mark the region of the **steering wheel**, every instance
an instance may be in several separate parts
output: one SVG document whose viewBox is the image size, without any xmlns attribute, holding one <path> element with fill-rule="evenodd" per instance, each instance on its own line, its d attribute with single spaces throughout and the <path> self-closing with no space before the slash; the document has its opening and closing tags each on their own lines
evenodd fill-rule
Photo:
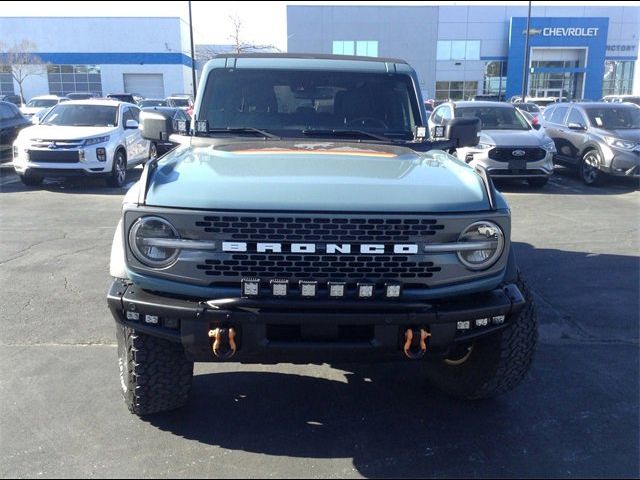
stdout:
<svg viewBox="0 0 640 480">
<path fill-rule="evenodd" d="M 358 126 L 366 127 L 367 126 L 380 126 L 385 129 L 389 128 L 387 124 L 382 120 L 377 118 L 371 117 L 360 117 L 347 122 L 347 126 L 355 126 L 359 121 L 360 123 Z M 369 122 L 369 125 L 366 123 Z"/>
</svg>

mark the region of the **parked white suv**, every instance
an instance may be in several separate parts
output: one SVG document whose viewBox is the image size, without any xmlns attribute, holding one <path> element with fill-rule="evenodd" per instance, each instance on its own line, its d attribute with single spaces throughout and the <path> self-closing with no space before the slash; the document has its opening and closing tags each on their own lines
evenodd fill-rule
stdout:
<svg viewBox="0 0 640 480">
<path fill-rule="evenodd" d="M 106 176 L 109 185 L 119 187 L 125 184 L 127 169 L 156 156 L 156 145 L 142 138 L 138 125 L 140 108 L 132 104 L 109 100 L 81 100 L 67 102 L 54 106 L 42 119 L 41 123 L 22 130 L 13 144 L 13 165 L 22 182 L 27 185 L 39 185 L 45 176 L 56 176 L 101 175 Z"/>
<path fill-rule="evenodd" d="M 62 102 L 69 100 L 67 97 L 62 97 L 55 95 L 43 95 L 34 97 L 24 106 L 20 108 L 22 114 L 27 118 L 31 119 L 31 117 L 41 111 L 52 107 Z"/>
</svg>

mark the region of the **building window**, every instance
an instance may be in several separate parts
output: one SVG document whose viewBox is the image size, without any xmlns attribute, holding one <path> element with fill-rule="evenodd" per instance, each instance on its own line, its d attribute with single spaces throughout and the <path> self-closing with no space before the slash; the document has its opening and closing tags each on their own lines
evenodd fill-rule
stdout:
<svg viewBox="0 0 640 480">
<path fill-rule="evenodd" d="M 378 56 L 378 41 L 333 41 L 332 49 L 332 53 L 338 55 L 352 55 L 376 57 Z"/>
<path fill-rule="evenodd" d="M 0 94 L 11 95 L 15 94 L 14 87 L 13 78 L 11 72 L 11 67 L 7 65 L 0 65 Z"/>
<path fill-rule="evenodd" d="M 460 41 L 454 41 L 446 40 L 437 42 L 437 60 L 442 60 L 446 61 L 451 60 L 480 60 L 480 40 Z"/>
<path fill-rule="evenodd" d="M 603 96 L 608 95 L 632 94 L 632 90 L 634 71 L 634 61 L 623 61 L 605 60 L 605 69 L 603 85 Z"/>
<path fill-rule="evenodd" d="M 505 94 L 507 75 L 507 61 L 491 61 L 485 63 L 485 69 L 483 85 L 483 94 L 488 95 L 496 95 L 501 97 Z"/>
<path fill-rule="evenodd" d="M 477 95 L 478 85 L 478 81 L 438 81 L 436 84 L 436 100 L 467 100 Z"/>
<path fill-rule="evenodd" d="M 48 65 L 47 69 L 49 88 L 49 93 L 57 95 L 64 95 L 75 92 L 89 92 L 102 96 L 101 76 L 100 67 L 95 65 Z"/>
</svg>

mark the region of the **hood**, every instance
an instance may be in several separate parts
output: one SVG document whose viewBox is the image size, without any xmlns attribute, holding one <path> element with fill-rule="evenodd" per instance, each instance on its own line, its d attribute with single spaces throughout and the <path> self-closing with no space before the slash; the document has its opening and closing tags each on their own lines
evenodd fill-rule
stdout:
<svg viewBox="0 0 640 480">
<path fill-rule="evenodd" d="M 32 140 L 36 139 L 59 140 L 80 140 L 102 135 L 106 135 L 113 131 L 115 127 L 88 127 L 66 126 L 42 125 L 35 125 L 21 131 L 19 135 L 19 139 L 25 139 Z"/>
<path fill-rule="evenodd" d="M 255 142 L 251 141 L 214 147 L 179 147 L 162 159 L 150 177 L 146 203 L 155 206 L 200 209 L 261 210 L 276 211 L 441 212 L 462 212 L 487 210 L 489 205 L 485 189 L 481 179 L 471 168 L 440 150 L 417 154 L 409 148 L 355 143 L 272 141 Z"/>
<path fill-rule="evenodd" d="M 640 129 L 619 129 L 615 130 L 602 130 L 603 134 L 604 135 L 621 139 L 629 141 L 633 141 L 639 143 L 640 143 Z"/>
<path fill-rule="evenodd" d="M 20 108 L 21 113 L 26 116 L 30 116 L 35 114 L 44 109 L 50 107 L 24 107 Z"/>
<path fill-rule="evenodd" d="M 484 130 L 480 132 L 480 143 L 492 144 L 497 146 L 520 147 L 533 147 L 540 146 L 550 139 L 541 131 L 532 129 L 530 130 Z"/>
</svg>

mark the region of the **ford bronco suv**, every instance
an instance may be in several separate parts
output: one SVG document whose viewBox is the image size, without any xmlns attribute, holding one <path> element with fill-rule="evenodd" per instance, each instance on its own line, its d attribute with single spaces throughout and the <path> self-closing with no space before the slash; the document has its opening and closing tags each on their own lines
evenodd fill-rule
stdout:
<svg viewBox="0 0 640 480">
<path fill-rule="evenodd" d="M 531 365 L 538 333 L 531 295 L 518 270 L 510 240 L 510 210 L 482 167 L 472 168 L 445 152 L 478 143 L 478 119 L 452 119 L 435 129 L 436 138 L 427 138 L 427 119 L 415 71 L 403 60 L 340 56 L 277 54 L 220 55 L 205 64 L 191 122 L 174 121 L 158 112 L 142 112 L 140 125 L 146 139 L 156 142 L 170 140 L 179 146 L 165 155 L 147 163 L 139 182 L 127 192 L 113 244 L 110 271 L 114 278 L 107 301 L 116 321 L 121 389 L 130 412 L 145 415 L 179 407 L 187 403 L 195 361 L 259 363 L 307 363 L 393 360 L 420 361 L 431 383 L 458 398 L 474 399 L 491 397 L 510 390 L 522 380 Z"/>
</svg>

